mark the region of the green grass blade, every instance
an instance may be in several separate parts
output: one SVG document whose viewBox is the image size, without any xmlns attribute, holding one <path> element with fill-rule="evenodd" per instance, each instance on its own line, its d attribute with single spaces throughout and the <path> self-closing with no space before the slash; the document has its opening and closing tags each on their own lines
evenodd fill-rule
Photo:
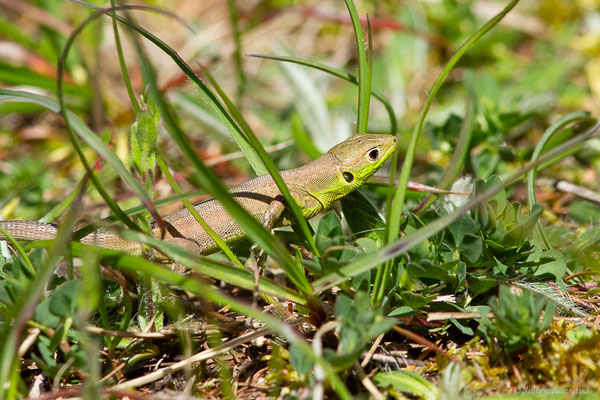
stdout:
<svg viewBox="0 0 600 400">
<path fill-rule="evenodd" d="M 236 256 L 232 252 L 227 245 L 206 222 L 199 214 L 190 201 L 184 198 L 183 203 L 186 208 L 206 232 L 226 255 L 228 259 L 240 267 L 243 268 L 242 264 Z M 181 194 L 183 193 L 180 187 L 174 179 L 163 159 L 162 154 L 157 157 L 158 165 L 161 171 L 166 178 L 176 194 Z"/>
<path fill-rule="evenodd" d="M 366 133 L 367 129 L 369 109 L 370 104 L 371 70 L 365 47 L 365 42 L 359 17 L 352 0 L 345 0 L 352 24 L 356 40 L 358 56 L 358 73 L 359 77 L 358 82 L 358 108 L 356 133 Z"/>
<path fill-rule="evenodd" d="M 84 178 L 80 180 L 76 187 L 68 194 L 66 198 L 47 213 L 38 221 L 42 222 L 50 222 L 54 221 L 66 211 L 72 204 L 79 194 L 87 188 L 87 182 L 88 180 L 87 175 Z M 142 205 L 141 210 L 146 210 Z"/>
<path fill-rule="evenodd" d="M 543 134 L 535 148 L 531 158 L 531 162 L 535 162 L 540 156 L 549 140 L 558 132 L 563 128 L 568 125 L 579 120 L 589 119 L 589 113 L 584 111 L 577 111 L 564 116 L 549 126 Z M 529 173 L 527 179 L 528 207 L 530 211 L 537 203 L 535 189 L 535 179 L 538 168 L 534 168 Z M 543 227 L 539 219 L 536 224 L 539 233 L 545 245 L 548 249 L 552 248 L 543 231 Z"/>
<path fill-rule="evenodd" d="M 459 135 L 456 141 L 457 145 L 454 151 L 450 161 L 442 177 L 436 187 L 444 190 L 449 189 L 461 170 L 467 156 L 473 132 L 474 123 L 477 112 L 477 100 L 474 91 L 474 77 L 472 73 L 467 73 L 465 77 L 465 81 L 467 89 L 467 97 L 465 114 Z M 416 212 L 420 213 L 427 209 L 435 200 L 438 196 L 431 193 L 419 208 Z"/>
<path fill-rule="evenodd" d="M 235 47 L 234 57 L 236 70 L 238 77 L 237 101 L 240 105 L 247 83 L 247 79 L 243 69 L 243 67 L 241 37 L 238 14 L 236 7 L 235 0 L 227 0 L 231 25 Z"/>
<path fill-rule="evenodd" d="M 22 258 L 26 266 L 31 274 L 35 274 L 35 269 L 29 258 L 26 253 L 20 245 L 7 231 L 0 227 L 0 233 L 12 244 L 14 248 L 17 252 Z"/>
<path fill-rule="evenodd" d="M 246 53 L 246 56 L 254 57 L 278 61 L 294 63 L 319 70 L 345 80 L 358 86 L 358 78 L 354 75 L 326 65 L 321 63 L 304 60 L 296 57 L 281 55 L 268 55 L 256 53 Z M 393 109 L 390 102 L 382 92 L 376 89 L 371 89 L 371 94 L 382 103 L 386 110 L 390 121 L 390 133 L 395 134 L 397 133 L 398 125 L 394 110 Z"/>
<path fill-rule="evenodd" d="M 19 67 L 0 61 L 0 81 L 8 85 L 32 86 L 44 89 L 50 91 L 54 91 L 56 88 L 56 79 L 48 76 L 42 75 L 24 67 Z M 75 86 L 71 84 L 67 84 L 64 86 L 66 94 L 79 97 L 89 101 L 93 96 L 92 91 L 88 88 Z"/>
<path fill-rule="evenodd" d="M 91 131 L 84 122 L 71 112 L 67 110 L 65 120 L 68 119 L 73 130 L 115 169 L 120 176 L 135 190 L 136 194 L 147 201 L 146 208 L 153 208 L 152 203 L 138 183 L 133 177 L 122 163 L 100 138 Z M 26 92 L 4 89 L 0 89 L 0 101 L 13 101 L 34 103 L 58 114 L 60 113 L 60 105 L 53 100 L 36 94 Z M 98 180 L 95 184 L 101 193 L 103 192 L 112 204 L 111 208 L 115 214 L 120 216 L 119 219 L 124 222 L 132 229 L 138 229 L 136 225 L 131 222 L 103 188 Z M 81 161 L 89 167 L 88 173 L 92 181 L 97 178 L 89 166 L 89 164 L 85 158 Z M 72 138 L 78 149 L 81 150 L 76 137 Z M 79 156 L 83 157 L 83 153 Z"/>
<path fill-rule="evenodd" d="M 112 17 L 112 27 L 115 40 L 116 49 L 119 60 L 119 63 L 123 80 L 125 84 L 130 101 L 136 115 L 140 112 L 140 107 L 137 101 L 129 76 L 126 65 L 125 60 L 123 53 L 119 30 L 116 18 Z M 115 0 L 111 0 L 111 4 L 113 9 L 115 8 Z M 113 15 L 117 12 L 113 10 Z"/>
<path fill-rule="evenodd" d="M 208 135 L 216 135 L 220 141 L 231 141 L 232 136 L 226 126 L 222 124 L 221 120 L 212 113 L 201 106 L 187 95 L 179 92 L 169 95 L 169 100 L 186 114 L 198 121 L 199 127 Z M 202 102 L 201 98 L 198 102 Z"/>
</svg>

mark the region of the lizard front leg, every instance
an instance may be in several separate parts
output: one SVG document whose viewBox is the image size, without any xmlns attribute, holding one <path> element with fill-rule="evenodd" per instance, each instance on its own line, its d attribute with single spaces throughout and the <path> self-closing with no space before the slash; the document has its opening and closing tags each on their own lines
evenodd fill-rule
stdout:
<svg viewBox="0 0 600 400">
<path fill-rule="evenodd" d="M 250 257 L 246 263 L 246 267 L 251 270 L 254 270 L 254 283 L 255 287 L 253 297 L 253 305 L 256 305 L 260 294 L 259 289 L 259 282 L 266 259 L 266 252 L 262 249 L 258 250 L 257 246 L 255 243 L 250 250 Z M 269 205 L 263 216 L 262 223 L 263 226 L 270 231 L 274 228 L 277 222 L 281 217 L 285 209 L 285 205 L 280 199 L 274 199 Z"/>
</svg>

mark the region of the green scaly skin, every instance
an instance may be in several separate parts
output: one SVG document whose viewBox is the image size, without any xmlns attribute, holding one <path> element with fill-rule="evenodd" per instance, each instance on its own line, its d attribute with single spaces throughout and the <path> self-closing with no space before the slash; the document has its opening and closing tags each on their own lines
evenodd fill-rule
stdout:
<svg viewBox="0 0 600 400">
<path fill-rule="evenodd" d="M 282 177 L 299 206 L 303 216 L 309 219 L 329 208 L 334 202 L 360 187 L 372 175 L 392 156 L 397 144 L 397 139 L 391 135 L 366 134 L 354 136 L 335 146 L 319 158 L 301 167 L 280 172 Z M 270 175 L 265 175 L 245 182 L 231 189 L 231 194 L 247 211 L 268 228 L 291 225 L 291 218 L 286 210 L 283 198 Z M 167 227 L 167 232 L 163 240 L 182 247 L 196 254 L 207 255 L 220 250 L 217 245 L 203 229 L 186 208 L 164 217 Z M 200 215 L 217 234 L 230 246 L 245 238 L 246 234 L 243 229 L 228 213 L 217 199 L 209 199 L 194 206 Z M 58 230 L 55 225 L 33 221 L 0 221 L 0 227 L 16 239 L 28 241 L 54 239 Z M 143 252 L 140 243 L 125 240 L 111 232 L 100 230 L 81 238 L 80 242 L 123 251 L 138 255 Z M 152 231 L 154 238 L 161 238 L 161 230 L 155 227 Z M 0 232 L 0 240 L 5 238 Z"/>
</svg>

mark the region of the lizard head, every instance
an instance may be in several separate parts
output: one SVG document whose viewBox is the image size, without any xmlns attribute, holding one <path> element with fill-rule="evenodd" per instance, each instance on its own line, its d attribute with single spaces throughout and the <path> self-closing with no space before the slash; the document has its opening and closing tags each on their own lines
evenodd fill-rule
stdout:
<svg viewBox="0 0 600 400">
<path fill-rule="evenodd" d="M 342 176 L 342 180 L 341 184 L 345 185 L 350 191 L 359 187 L 384 164 L 392 155 L 397 145 L 397 137 L 387 134 L 362 134 L 353 136 L 330 149 L 327 153 L 336 158 L 339 163 Z"/>
</svg>

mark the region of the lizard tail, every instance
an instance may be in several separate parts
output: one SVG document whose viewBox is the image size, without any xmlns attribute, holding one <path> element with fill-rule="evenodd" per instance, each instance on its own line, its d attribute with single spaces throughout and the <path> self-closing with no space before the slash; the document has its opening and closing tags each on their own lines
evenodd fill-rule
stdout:
<svg viewBox="0 0 600 400">
<path fill-rule="evenodd" d="M 0 227 L 16 240 L 30 241 L 55 239 L 58 232 L 57 225 L 35 221 L 8 220 L 6 221 L 0 221 Z M 82 238 L 80 242 L 86 244 L 92 244 L 101 247 L 112 249 L 125 251 L 135 255 L 142 254 L 142 249 L 139 243 L 125 240 L 114 234 L 100 230 L 91 233 Z M 6 236 L 0 231 L 0 240 L 6 240 Z"/>
<path fill-rule="evenodd" d="M 0 227 L 16 240 L 32 241 L 35 240 L 45 240 L 54 239 L 56 236 L 58 231 L 56 225 L 52 224 L 32 221 L 8 220 L 6 221 L 0 221 Z M 0 240 L 6 240 L 6 236 L 0 231 Z"/>
</svg>

